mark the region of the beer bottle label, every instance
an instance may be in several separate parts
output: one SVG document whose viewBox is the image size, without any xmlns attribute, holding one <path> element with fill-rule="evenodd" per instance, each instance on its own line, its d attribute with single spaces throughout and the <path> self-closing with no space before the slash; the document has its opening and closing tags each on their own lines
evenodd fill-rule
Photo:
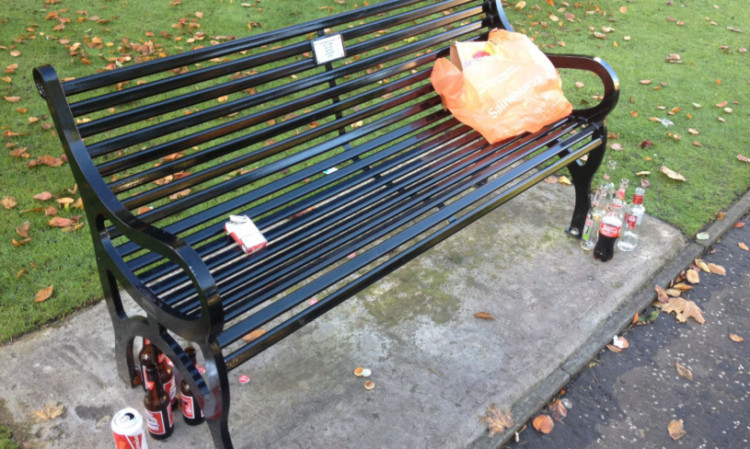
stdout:
<svg viewBox="0 0 750 449">
<path fill-rule="evenodd" d="M 606 237 L 615 238 L 619 236 L 620 232 L 620 227 L 603 222 L 600 228 L 600 234 Z"/>
<path fill-rule="evenodd" d="M 194 397 L 187 395 L 183 394 L 181 395 L 182 405 L 182 411 L 185 417 L 189 419 L 196 419 L 195 413 L 194 402 Z"/>
<path fill-rule="evenodd" d="M 174 425 L 171 407 L 167 406 L 166 409 L 166 413 L 159 410 L 156 411 L 146 410 L 146 421 L 149 432 L 155 435 L 165 435 L 169 429 Z"/>
</svg>

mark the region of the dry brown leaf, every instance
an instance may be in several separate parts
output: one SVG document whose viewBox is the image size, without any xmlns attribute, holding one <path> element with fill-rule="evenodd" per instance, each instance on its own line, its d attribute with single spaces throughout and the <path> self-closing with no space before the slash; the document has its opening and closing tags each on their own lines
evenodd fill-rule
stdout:
<svg viewBox="0 0 750 449">
<path fill-rule="evenodd" d="M 746 244 L 743 242 L 739 242 L 738 245 L 739 248 L 746 251 L 750 250 L 750 248 L 748 248 L 747 244 Z"/>
<path fill-rule="evenodd" d="M 266 329 L 255 329 L 241 338 L 246 342 L 251 342 L 262 336 L 266 333 Z"/>
<path fill-rule="evenodd" d="M 678 375 L 689 380 L 693 380 L 693 375 L 691 370 L 685 366 L 678 362 L 676 362 L 676 368 Z"/>
<path fill-rule="evenodd" d="M 738 342 L 736 343 L 742 342 L 744 341 L 744 337 L 742 337 L 736 334 L 732 333 L 730 335 L 729 333 L 729 338 L 734 342 Z"/>
<path fill-rule="evenodd" d="M 668 432 L 671 438 L 676 441 L 686 434 L 682 418 L 678 420 L 672 420 L 668 425 Z"/>
<path fill-rule="evenodd" d="M 697 322 L 702 325 L 705 321 L 701 309 L 692 301 L 686 300 L 682 298 L 670 298 L 666 304 L 658 304 L 661 308 L 663 312 L 670 313 L 675 313 L 676 319 L 680 322 L 687 322 L 689 318 L 693 318 Z"/>
<path fill-rule="evenodd" d="M 684 291 L 692 289 L 693 287 L 687 284 L 683 283 L 680 282 L 672 286 L 673 289 L 677 289 L 681 291 Z"/>
<path fill-rule="evenodd" d="M 666 290 L 666 293 L 671 297 L 676 297 L 680 296 L 682 291 L 678 289 L 672 288 L 670 288 Z"/>
<path fill-rule="evenodd" d="M 556 399 L 550 404 L 548 408 L 552 415 L 555 420 L 559 422 L 566 418 L 567 414 L 567 409 L 560 399 Z"/>
<path fill-rule="evenodd" d="M 739 229 L 743 228 L 745 225 L 745 223 L 743 222 L 738 222 L 733 225 L 734 228 Z"/>
<path fill-rule="evenodd" d="M 665 289 L 658 285 L 654 285 L 654 289 L 657 293 L 657 297 L 658 301 L 665 303 L 669 300 L 669 297 Z"/>
<path fill-rule="evenodd" d="M 570 179 L 568 177 L 564 176 L 560 176 L 558 180 L 558 183 L 564 185 L 572 185 L 572 183 Z"/>
<path fill-rule="evenodd" d="M 59 217 L 55 217 L 48 221 L 48 226 L 53 227 L 58 227 L 62 228 L 71 226 L 75 224 L 75 220 L 69 219 L 70 218 Z"/>
<path fill-rule="evenodd" d="M 46 201 L 52 198 L 52 194 L 50 192 L 44 191 L 33 196 L 33 198 L 42 201 Z"/>
<path fill-rule="evenodd" d="M 12 209 L 17 206 L 17 202 L 14 197 L 6 196 L 1 199 L 0 201 L 0 205 L 1 203 L 3 207 L 8 210 Z"/>
<path fill-rule="evenodd" d="M 687 270 L 686 275 L 686 279 L 692 284 L 698 284 L 700 281 L 700 276 L 698 272 L 694 269 L 690 268 L 692 269 Z"/>
<path fill-rule="evenodd" d="M 47 300 L 52 296 L 54 288 L 52 285 L 48 286 L 48 287 L 44 288 L 37 292 L 34 299 L 34 303 L 39 303 L 43 302 Z"/>
<path fill-rule="evenodd" d="M 16 231 L 19 236 L 23 238 L 29 238 L 29 234 L 28 233 L 30 229 L 30 223 L 29 221 L 25 221 L 22 225 L 21 227 L 16 228 Z"/>
<path fill-rule="evenodd" d="M 711 272 L 707 264 L 701 259 L 694 259 L 694 262 L 697 267 L 701 270 L 707 273 Z"/>
<path fill-rule="evenodd" d="M 619 353 L 622 352 L 622 349 L 612 344 L 607 344 L 606 348 L 607 347 L 611 352 Z"/>
<path fill-rule="evenodd" d="M 191 191 L 191 189 L 187 188 L 189 189 L 184 189 L 173 194 L 169 196 L 170 199 L 175 200 L 189 195 Z"/>
<path fill-rule="evenodd" d="M 494 316 L 487 312 L 481 311 L 483 312 L 478 312 L 474 314 L 474 317 L 479 319 L 488 320 L 495 320 Z"/>
<path fill-rule="evenodd" d="M 551 417 L 547 415 L 541 414 L 534 418 L 532 422 L 534 429 L 541 433 L 546 434 L 551 433 L 554 428 L 554 422 Z"/>
<path fill-rule="evenodd" d="M 684 177 L 684 176 L 677 172 L 668 168 L 668 167 L 662 165 L 659 170 L 671 179 L 684 182 L 688 180 Z"/>
<path fill-rule="evenodd" d="M 716 264 L 712 263 L 708 263 L 707 265 L 710 272 L 716 274 L 724 276 L 726 275 L 726 270 L 723 266 Z"/>
<path fill-rule="evenodd" d="M 514 422 L 511 414 L 509 410 L 500 410 L 495 404 L 491 404 L 488 408 L 484 416 L 481 417 L 481 422 L 487 425 L 490 432 L 490 437 L 494 437 L 495 435 L 503 433 L 507 429 L 513 426 Z"/>
<path fill-rule="evenodd" d="M 43 409 L 36 410 L 31 413 L 33 419 L 37 423 L 49 421 L 49 420 L 58 418 L 64 413 L 65 409 L 64 405 L 60 403 L 47 403 Z"/>
</svg>

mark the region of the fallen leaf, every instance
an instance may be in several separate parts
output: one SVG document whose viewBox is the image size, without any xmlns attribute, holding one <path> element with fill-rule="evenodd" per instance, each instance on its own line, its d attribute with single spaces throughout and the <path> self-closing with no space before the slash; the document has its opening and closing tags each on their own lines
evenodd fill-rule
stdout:
<svg viewBox="0 0 750 449">
<path fill-rule="evenodd" d="M 487 312 L 478 312 L 474 314 L 475 319 L 476 318 L 486 320 L 495 320 L 494 316 Z"/>
<path fill-rule="evenodd" d="M 33 420 L 38 423 L 45 422 L 60 417 L 64 412 L 65 408 L 63 404 L 59 403 L 47 403 L 43 409 L 36 410 L 31 413 Z"/>
<path fill-rule="evenodd" d="M 255 329 L 241 338 L 246 342 L 251 342 L 262 336 L 266 333 L 266 329 Z"/>
<path fill-rule="evenodd" d="M 518 11 L 522 10 L 526 5 L 526 2 L 522 0 L 515 4 L 514 9 Z"/>
<path fill-rule="evenodd" d="M 736 343 L 742 342 L 744 341 L 744 337 L 742 337 L 736 334 L 732 333 L 730 335 L 729 333 L 729 338 L 734 342 L 738 342 Z"/>
<path fill-rule="evenodd" d="M 747 157 L 740 154 L 738 154 L 737 157 L 737 159 L 743 162 L 750 163 L 750 158 Z"/>
<path fill-rule="evenodd" d="M 674 285 L 673 284 L 672 288 L 675 289 L 682 291 L 684 291 L 692 289 L 693 287 L 687 284 L 682 283 L 678 283 Z"/>
<path fill-rule="evenodd" d="M 663 302 L 664 303 L 668 302 L 669 298 L 669 297 L 664 288 L 663 289 L 660 285 L 656 285 L 655 284 L 654 289 L 657 293 L 657 298 L 659 302 Z"/>
<path fill-rule="evenodd" d="M 745 225 L 745 223 L 743 222 L 738 222 L 733 225 L 734 228 L 739 229 L 743 228 Z"/>
<path fill-rule="evenodd" d="M 622 352 L 622 349 L 612 344 L 607 344 L 606 346 L 609 350 L 613 352 L 618 353 Z"/>
<path fill-rule="evenodd" d="M 717 215 L 717 220 L 721 221 L 722 220 L 723 220 L 726 215 L 726 212 L 724 211 L 720 211 Z"/>
<path fill-rule="evenodd" d="M 39 303 L 43 302 L 47 300 L 52 296 L 53 292 L 54 289 L 52 285 L 49 286 L 45 288 L 44 288 L 37 292 L 34 299 L 34 303 Z"/>
<path fill-rule="evenodd" d="M 542 414 L 534 418 L 532 422 L 534 429 L 543 434 L 547 434 L 551 433 L 554 428 L 554 422 L 550 416 Z"/>
<path fill-rule="evenodd" d="M 683 420 L 682 419 L 678 420 L 672 420 L 668 425 L 668 430 L 669 436 L 675 441 L 683 437 L 686 433 L 683 426 Z"/>
<path fill-rule="evenodd" d="M 739 242 L 738 245 L 739 248 L 745 251 L 749 251 L 750 249 L 744 242 Z"/>
<path fill-rule="evenodd" d="M 189 195 L 191 191 L 192 190 L 188 188 L 177 192 L 169 196 L 170 199 L 175 200 Z"/>
<path fill-rule="evenodd" d="M 564 185 L 572 185 L 572 183 L 570 179 L 568 177 L 564 176 L 560 176 L 558 180 L 558 183 Z"/>
<path fill-rule="evenodd" d="M 651 148 L 654 144 L 653 142 L 647 139 L 639 143 L 640 148 L 645 149 Z"/>
<path fill-rule="evenodd" d="M 550 404 L 548 408 L 551 413 L 553 418 L 557 421 L 562 421 L 567 415 L 567 409 L 560 399 L 556 399 Z"/>
<path fill-rule="evenodd" d="M 618 337 L 616 334 L 613 338 L 613 345 L 620 349 L 625 349 L 629 348 L 629 344 L 628 340 L 624 337 Z"/>
<path fill-rule="evenodd" d="M 707 273 L 711 273 L 710 269 L 706 263 L 701 259 L 694 259 L 694 262 L 697 267 L 703 271 Z"/>
<path fill-rule="evenodd" d="M 726 274 L 726 270 L 723 266 L 716 264 L 712 263 L 708 263 L 707 265 L 710 272 L 716 274 L 723 276 L 727 275 Z"/>
<path fill-rule="evenodd" d="M 513 426 L 514 422 L 511 414 L 509 410 L 500 410 L 495 404 L 491 404 L 488 408 L 485 414 L 481 419 L 481 422 L 487 425 L 490 432 L 490 437 L 494 437 L 495 435 L 503 433 L 507 429 Z"/>
<path fill-rule="evenodd" d="M 662 165 L 659 170 L 671 179 L 684 182 L 688 180 L 684 177 L 684 176 L 677 172 L 668 168 L 668 167 Z"/>
<path fill-rule="evenodd" d="M 20 96 L 5 96 L 3 97 L 7 102 L 14 103 L 18 102 L 22 99 L 21 98 Z"/>
<path fill-rule="evenodd" d="M 700 324 L 704 324 L 705 320 L 701 310 L 693 301 L 689 301 L 682 298 L 670 298 L 666 304 L 656 304 L 666 313 L 670 313 L 674 312 L 678 321 L 681 322 L 687 322 L 690 317 Z"/>
<path fill-rule="evenodd" d="M 26 220 L 21 227 L 16 228 L 16 231 L 19 236 L 23 238 L 29 238 L 29 234 L 28 233 L 30 229 L 30 222 Z"/>
<path fill-rule="evenodd" d="M 700 283 L 700 277 L 699 273 L 695 270 L 691 268 L 686 273 L 686 279 L 692 284 L 696 284 Z"/>
<path fill-rule="evenodd" d="M 52 194 L 50 192 L 44 191 L 33 196 L 33 198 L 42 201 L 46 201 L 52 198 Z"/>
<path fill-rule="evenodd" d="M 693 380 L 693 375 L 691 370 L 685 366 L 678 362 L 676 362 L 676 368 L 678 375 L 689 380 Z"/>
<path fill-rule="evenodd" d="M 17 206 L 17 202 L 14 197 L 6 196 L 0 200 L 0 205 L 1 203 L 3 207 L 8 210 L 12 209 Z"/>
<path fill-rule="evenodd" d="M 58 227 L 62 228 L 74 225 L 76 223 L 74 220 L 67 218 L 59 217 L 55 217 L 48 221 L 48 226 L 53 227 Z"/>
</svg>

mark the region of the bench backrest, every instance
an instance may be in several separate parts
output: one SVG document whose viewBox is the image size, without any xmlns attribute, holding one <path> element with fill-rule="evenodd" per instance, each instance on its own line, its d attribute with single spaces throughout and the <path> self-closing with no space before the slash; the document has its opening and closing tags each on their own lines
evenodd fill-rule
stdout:
<svg viewBox="0 0 750 449">
<path fill-rule="evenodd" d="M 492 27 L 508 28 L 499 1 L 457 0 L 433 1 L 391 0 L 338 15 L 78 79 L 55 84 L 51 67 L 41 68 L 36 75 L 38 87 L 56 113 L 55 120 L 77 177 L 87 177 L 93 189 L 105 187 L 110 191 L 86 195 L 84 201 L 114 195 L 125 208 L 142 220 L 181 236 L 182 232 L 207 226 L 213 234 L 229 214 L 249 211 L 262 228 L 265 217 L 282 209 L 287 217 L 304 211 L 307 199 L 368 167 L 344 170 L 359 158 L 388 147 L 382 145 L 403 139 L 438 121 L 450 119 L 428 81 L 434 59 L 446 55 L 452 41 L 482 38 Z M 103 206 L 97 217 L 88 216 L 105 226 L 108 210 Z M 339 42 L 344 46 L 346 56 L 324 61 L 337 56 Z M 333 166 L 341 171 L 327 177 L 322 171 Z M 284 196 L 272 206 L 264 202 L 273 196 Z"/>
</svg>

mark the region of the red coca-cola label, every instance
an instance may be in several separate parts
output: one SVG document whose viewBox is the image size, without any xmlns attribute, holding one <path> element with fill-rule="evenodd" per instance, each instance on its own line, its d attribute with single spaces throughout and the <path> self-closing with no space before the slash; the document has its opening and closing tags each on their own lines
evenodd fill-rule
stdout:
<svg viewBox="0 0 750 449">
<path fill-rule="evenodd" d="M 183 394 L 181 395 L 182 407 L 182 411 L 184 416 L 189 419 L 196 419 L 195 411 L 194 402 L 194 397 L 187 395 Z"/>
<path fill-rule="evenodd" d="M 625 219 L 628 229 L 635 229 L 637 221 L 637 216 L 630 214 L 626 214 Z"/>
<path fill-rule="evenodd" d="M 620 235 L 621 226 L 614 225 L 609 223 L 603 222 L 601 226 L 599 231 L 601 235 L 612 238 L 616 238 Z"/>
<path fill-rule="evenodd" d="M 155 435 L 165 435 L 168 428 L 174 426 L 172 408 L 168 406 L 166 408 L 166 417 L 168 421 L 168 427 L 165 422 L 165 417 L 162 411 L 154 411 L 146 410 L 146 421 L 149 432 Z"/>
<path fill-rule="evenodd" d="M 114 434 L 115 445 L 116 449 L 146 449 L 147 447 L 144 441 L 144 435 L 143 433 L 136 435 L 126 435 L 115 433 Z"/>
</svg>

